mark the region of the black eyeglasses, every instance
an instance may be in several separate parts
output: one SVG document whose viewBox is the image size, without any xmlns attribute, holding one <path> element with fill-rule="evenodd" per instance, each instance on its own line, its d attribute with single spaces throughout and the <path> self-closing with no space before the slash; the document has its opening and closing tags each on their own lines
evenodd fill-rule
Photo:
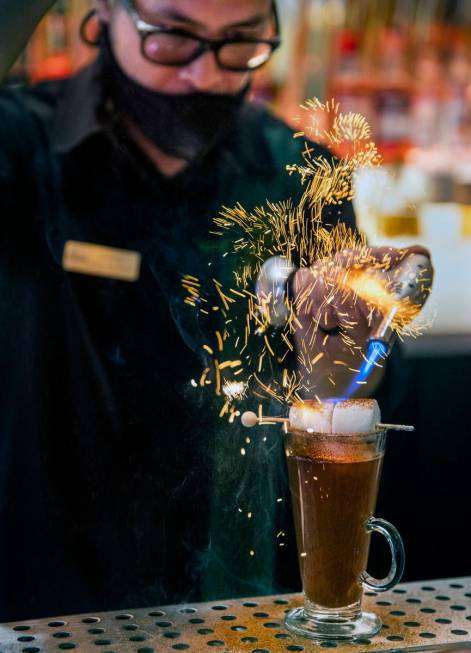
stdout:
<svg viewBox="0 0 471 653">
<path fill-rule="evenodd" d="M 275 33 L 275 37 L 267 39 L 245 38 L 219 39 L 207 39 L 177 28 L 171 29 L 149 24 L 140 17 L 133 0 L 121 0 L 133 21 L 141 39 L 141 53 L 149 61 L 156 64 L 168 66 L 184 66 L 190 63 L 207 51 L 214 52 L 219 67 L 225 70 L 237 72 L 245 72 L 255 70 L 267 63 L 275 49 L 279 47 L 281 41 L 280 36 L 279 22 L 275 2 L 272 2 L 272 15 Z"/>
</svg>

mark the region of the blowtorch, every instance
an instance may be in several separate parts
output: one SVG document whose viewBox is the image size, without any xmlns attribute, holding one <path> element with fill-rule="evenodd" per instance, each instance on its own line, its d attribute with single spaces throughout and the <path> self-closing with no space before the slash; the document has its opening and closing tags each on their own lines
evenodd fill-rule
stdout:
<svg viewBox="0 0 471 653">
<path fill-rule="evenodd" d="M 417 305 L 417 313 L 423 307 L 429 295 L 433 280 L 433 269 L 430 259 L 423 254 L 411 253 L 392 269 L 380 272 L 382 282 L 384 286 L 391 294 L 393 301 L 393 306 L 383 315 L 381 320 L 373 330 L 368 340 L 365 359 L 357 374 L 347 391 L 347 395 L 352 394 L 358 384 L 365 381 L 378 361 L 388 356 L 397 337 L 396 333 L 392 326 L 395 318 L 401 306 L 401 301 L 408 301 L 413 305 Z"/>
<path fill-rule="evenodd" d="M 386 307 L 376 306 L 383 317 L 373 329 L 367 343 L 365 360 L 346 394 L 352 393 L 358 383 L 364 382 L 378 361 L 389 354 L 397 336 L 393 326 L 395 319 L 405 302 L 417 307 L 417 314 L 428 299 L 433 279 L 433 268 L 430 260 L 426 255 L 419 253 L 410 253 L 397 265 L 390 270 L 368 270 L 367 274 L 371 279 L 374 275 L 387 294 L 390 305 Z M 286 296 L 286 284 L 291 274 L 296 271 L 296 267 L 288 263 L 283 257 L 276 256 L 267 260 L 261 268 L 256 285 L 256 293 L 264 312 L 268 317 L 272 326 L 279 327 L 283 325 L 288 313 L 284 300 Z M 355 290 L 359 297 L 369 299 L 362 293 L 361 282 Z"/>
</svg>

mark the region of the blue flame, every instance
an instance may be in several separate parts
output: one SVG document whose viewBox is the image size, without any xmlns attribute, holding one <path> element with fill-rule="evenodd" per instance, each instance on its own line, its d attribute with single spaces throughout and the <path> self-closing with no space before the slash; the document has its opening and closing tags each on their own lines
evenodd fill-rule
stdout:
<svg viewBox="0 0 471 653">
<path fill-rule="evenodd" d="M 358 385 L 367 380 L 370 374 L 379 361 L 385 358 L 388 354 L 390 349 L 387 343 L 381 340 L 371 340 L 369 343 L 366 355 L 366 359 L 358 372 L 352 381 L 346 392 L 346 396 L 349 397 L 358 389 Z"/>
</svg>

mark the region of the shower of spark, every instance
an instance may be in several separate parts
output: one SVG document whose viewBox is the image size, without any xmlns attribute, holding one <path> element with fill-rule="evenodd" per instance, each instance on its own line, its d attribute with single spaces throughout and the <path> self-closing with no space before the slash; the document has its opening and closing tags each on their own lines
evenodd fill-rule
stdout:
<svg viewBox="0 0 471 653">
<path fill-rule="evenodd" d="M 324 225 L 322 218 L 325 208 L 352 201 L 352 174 L 360 167 L 380 165 L 380 158 L 366 119 L 359 114 L 339 112 L 339 105 L 333 101 L 323 104 L 314 98 L 300 108 L 312 114 L 309 131 L 295 133 L 295 138 L 324 139 L 334 149 L 343 146 L 344 158 L 314 156 L 314 148 L 306 140 L 303 152 L 303 165 L 287 165 L 288 174 L 298 174 L 304 191 L 299 204 L 295 205 L 290 201 L 266 204 L 250 212 L 239 204 L 232 208 L 224 207 L 214 222 L 216 229 L 211 233 L 230 238 L 231 245 L 228 252 L 235 261 L 232 271 L 232 283 L 227 287 L 215 278 L 203 286 L 197 278 L 187 275 L 181 281 L 186 293 L 185 303 L 211 319 L 216 313 L 224 322 L 203 347 L 207 363 L 199 381 L 201 387 L 211 385 L 223 403 L 220 416 L 227 416 L 231 422 L 238 416 L 237 402 L 249 396 L 261 401 L 270 398 L 285 403 L 301 402 L 306 393 L 314 394 L 311 380 L 324 356 L 323 350 L 331 336 L 319 327 L 334 299 L 338 307 L 361 298 L 370 310 L 369 320 L 376 311 L 394 311 L 392 327 L 400 337 L 406 328 L 414 335 L 410 323 L 419 310 L 410 300 L 398 300 L 394 294 L 394 282 L 381 282 L 381 273 L 391 269 L 391 259 L 387 254 L 378 261 L 362 236 L 342 223 L 332 226 Z M 303 268 L 307 276 L 300 291 L 281 293 L 275 291 L 257 295 L 254 290 L 258 275 L 265 260 L 277 256 L 285 263 L 286 269 Z M 355 340 L 356 320 L 345 314 L 338 332 L 346 351 L 362 360 L 364 343 Z M 347 367 L 353 376 L 360 371 L 342 359 L 333 361 L 327 377 L 335 394 L 336 374 Z M 328 115 L 331 127 L 321 132 L 317 118 L 321 112 Z M 303 328 L 302 346 L 295 347 L 292 336 Z M 277 314 L 285 316 L 284 322 L 275 330 L 272 325 Z M 322 291 L 322 299 L 314 308 L 312 295 Z M 378 355 L 370 366 L 380 365 L 382 357 Z M 309 316 L 308 324 L 300 316 Z"/>
</svg>

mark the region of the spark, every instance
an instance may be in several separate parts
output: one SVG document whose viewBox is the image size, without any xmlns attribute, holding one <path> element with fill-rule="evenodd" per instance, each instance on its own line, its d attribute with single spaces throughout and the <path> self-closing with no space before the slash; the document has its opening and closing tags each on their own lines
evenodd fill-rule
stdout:
<svg viewBox="0 0 471 653">
<path fill-rule="evenodd" d="M 203 372 L 200 379 L 199 384 L 200 386 L 204 386 L 206 382 L 207 375 L 209 374 L 210 370 L 210 368 L 206 368 Z"/>
<path fill-rule="evenodd" d="M 223 406 L 219 414 L 220 419 L 221 418 L 228 412 L 229 408 L 229 403 L 230 402 L 226 401 Z"/>
<path fill-rule="evenodd" d="M 274 352 L 269 343 L 266 334 L 264 337 L 264 340 L 268 349 L 270 353 L 273 357 L 275 356 Z"/>
<path fill-rule="evenodd" d="M 221 391 L 221 377 L 219 363 L 215 358 L 214 363 L 215 370 L 216 376 L 216 385 L 215 389 L 216 395 L 220 395 Z"/>
<path fill-rule="evenodd" d="M 234 361 L 228 360 L 230 361 L 225 361 L 219 365 L 219 369 L 222 370 L 228 367 L 232 368 L 237 367 L 238 367 L 242 364 L 240 360 Z"/>
<path fill-rule="evenodd" d="M 419 333 L 424 326 L 410 325 L 419 308 L 409 300 L 397 299 L 394 290 L 394 274 L 388 283 L 381 281 L 381 272 L 391 271 L 391 258 L 387 253 L 381 261 L 375 258 L 364 237 L 351 229 L 343 222 L 328 226 L 323 222 L 324 209 L 353 200 L 352 177 L 359 168 L 380 166 L 381 160 L 366 119 L 355 112 L 342 113 L 338 102 L 333 99 L 323 103 L 314 97 L 300 106 L 303 127 L 297 130 L 294 138 L 305 139 L 301 162 L 286 166 L 288 174 L 298 176 L 303 192 L 300 201 L 269 202 L 250 211 L 239 203 L 231 207 L 224 206 L 214 220 L 214 236 L 224 239 L 222 258 L 229 255 L 234 262 L 230 282 L 223 283 L 215 277 L 204 283 L 195 276 L 183 275 L 181 284 L 186 294 L 184 302 L 188 309 L 206 315 L 223 314 L 224 330 L 207 329 L 214 337 L 201 347 L 210 357 L 199 383 L 200 388 L 210 384 L 223 403 L 220 413 L 232 423 L 237 417 L 236 402 L 251 396 L 284 404 L 302 402 L 303 393 L 308 391 L 320 402 L 313 377 L 321 373 L 335 387 L 337 374 L 356 371 L 342 359 L 331 361 L 326 354 L 331 335 L 321 330 L 322 324 L 327 324 L 331 305 L 336 306 L 336 316 L 341 325 L 338 334 L 345 351 L 361 357 L 363 343 L 355 341 L 356 319 L 347 313 L 347 306 L 361 299 L 366 303 L 369 321 L 376 311 L 394 313 L 391 327 L 399 336 Z M 297 275 L 295 292 L 277 297 L 275 291 L 259 297 L 252 291 L 263 264 L 271 256 L 278 256 L 288 268 L 303 268 L 306 274 L 301 285 Z M 309 140 L 322 141 L 342 156 L 317 155 Z M 286 315 L 286 321 L 274 334 L 269 323 L 271 315 Z M 295 351 L 293 336 L 302 332 L 303 345 Z"/>
<path fill-rule="evenodd" d="M 242 381 L 225 381 L 223 385 L 222 390 L 223 394 L 227 397 L 228 401 L 239 400 L 243 399 L 246 394 L 246 383 Z"/>
</svg>

